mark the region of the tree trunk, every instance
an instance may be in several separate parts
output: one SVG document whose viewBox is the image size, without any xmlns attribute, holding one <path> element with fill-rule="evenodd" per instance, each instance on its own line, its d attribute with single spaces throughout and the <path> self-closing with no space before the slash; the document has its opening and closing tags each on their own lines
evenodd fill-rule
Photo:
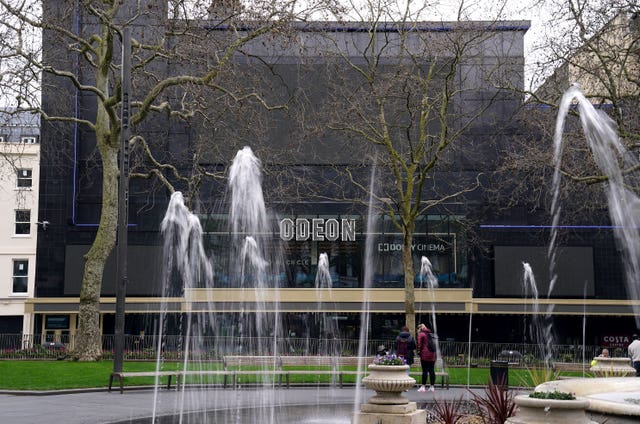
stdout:
<svg viewBox="0 0 640 424">
<path fill-rule="evenodd" d="M 102 352 L 102 346 L 100 322 L 100 300 L 102 281 L 106 262 L 115 245 L 117 230 L 118 202 L 118 177 L 119 123 L 114 120 L 115 113 L 112 105 L 106 106 L 104 100 L 109 97 L 109 74 L 113 59 L 113 35 L 109 26 L 104 26 L 98 52 L 99 61 L 96 70 L 96 87 L 103 95 L 104 99 L 98 99 L 94 131 L 102 165 L 102 204 L 100 221 L 96 236 L 90 250 L 85 256 L 85 264 L 80 296 L 75 356 L 82 361 L 94 361 L 100 359 Z"/>
<path fill-rule="evenodd" d="M 416 327 L 415 318 L 415 300 L 414 279 L 415 277 L 412 250 L 412 230 L 407 230 L 404 235 L 403 244 L 402 256 L 404 272 L 405 302 L 405 324 L 409 329 L 412 334 L 415 334 Z"/>
<path fill-rule="evenodd" d="M 115 246 L 117 229 L 118 177 L 117 149 L 101 143 L 103 182 L 103 188 L 101 218 L 96 237 L 89 251 L 85 257 L 85 265 L 80 296 L 79 315 L 79 324 L 76 342 L 76 357 L 82 361 L 94 361 L 99 359 L 102 353 L 101 329 L 99 320 L 100 316 L 100 296 L 103 273 L 107 259 Z"/>
</svg>

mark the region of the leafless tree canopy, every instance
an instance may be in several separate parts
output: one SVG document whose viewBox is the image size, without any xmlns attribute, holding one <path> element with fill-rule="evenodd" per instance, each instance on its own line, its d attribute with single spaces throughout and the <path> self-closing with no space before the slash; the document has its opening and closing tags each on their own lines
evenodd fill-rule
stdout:
<svg viewBox="0 0 640 424">
<path fill-rule="evenodd" d="M 42 5 L 1 0 L 1 92 L 19 108 L 41 112 L 50 143 L 42 150 L 48 161 L 69 167 L 72 162 L 81 170 L 75 201 L 81 205 L 101 204 L 100 225 L 86 260 L 79 315 L 78 358 L 91 361 L 100 355 L 98 299 L 105 262 L 115 243 L 121 92 L 120 64 L 122 28 L 132 27 L 132 168 L 132 192 L 147 194 L 147 201 L 132 207 L 138 210 L 154 207 L 154 190 L 183 190 L 197 208 L 221 191 L 216 181 L 235 150 L 250 143 L 266 165 L 273 197 L 285 201 L 302 198 L 359 204 L 371 196 L 403 235 L 407 325 L 414 329 L 414 266 L 410 248 L 417 218 L 431 208 L 443 208 L 477 194 L 482 174 L 495 166 L 499 143 L 510 112 L 521 102 L 521 97 L 503 86 L 522 91 L 522 34 L 526 29 L 518 23 L 468 22 L 463 1 L 458 7 L 459 17 L 450 22 L 421 22 L 428 5 L 394 8 L 389 4 L 365 4 L 355 13 L 365 17 L 361 22 L 342 22 L 342 9 L 328 0 L 299 2 L 275 0 L 248 2 L 153 1 L 130 3 L 45 1 Z M 370 166 L 379 167 L 375 183 L 370 190 Z M 42 105 L 33 86 L 47 92 Z M 42 43 L 33 43 L 33 35 L 42 32 Z"/>
<path fill-rule="evenodd" d="M 169 2 L 69 2 L 52 0 L 44 2 L 15 2 L 1 0 L 0 4 L 2 41 L 0 46 L 1 70 L 0 88 L 4 97 L 20 110 L 31 110 L 41 114 L 52 141 L 42 151 L 48 163 L 55 162 L 68 167 L 72 154 L 80 173 L 76 198 L 80 210 L 83 202 L 101 205 L 100 223 L 95 240 L 86 257 L 79 313 L 78 358 L 91 361 L 100 355 L 99 300 L 104 264 L 115 243 L 116 227 L 121 91 L 121 39 L 124 26 L 132 29 L 133 43 L 131 52 L 133 96 L 130 121 L 134 129 L 132 176 L 150 179 L 166 188 L 196 191 L 203 176 L 216 176 L 219 169 L 203 167 L 203 154 L 224 132 L 196 136 L 192 124 L 205 122 L 216 131 L 223 116 L 235 116 L 241 121 L 248 105 L 272 108 L 253 87 L 234 73 L 234 62 L 244 46 L 253 41 L 267 43 L 271 35 L 287 36 L 289 23 L 341 11 L 329 2 L 261 1 L 248 3 L 183 1 Z M 40 104 L 38 88 L 48 93 Z M 150 191 L 149 202 L 154 202 Z"/>
<path fill-rule="evenodd" d="M 518 119 L 519 133 L 504 149 L 501 155 L 504 159 L 503 164 L 494 176 L 496 181 L 506 182 L 494 192 L 499 198 L 494 205 L 505 208 L 519 208 L 525 211 L 548 211 L 551 197 L 548 189 L 553 171 L 553 135 L 558 103 L 565 90 L 573 83 L 578 83 L 591 102 L 611 116 L 618 128 L 618 134 L 629 150 L 637 152 L 640 129 L 638 118 L 639 73 L 640 59 L 638 45 L 640 38 L 638 8 L 633 2 L 612 0 L 586 1 L 552 2 L 553 19 L 547 25 L 552 31 L 538 42 L 538 48 L 545 52 L 534 73 L 534 86 L 539 86 L 535 92 L 528 93 L 529 100 L 522 110 Z M 584 223 L 588 217 L 607 220 L 604 214 L 605 203 L 601 185 L 607 178 L 599 173 L 585 140 L 577 116 L 572 112 L 565 131 L 564 139 L 565 147 L 562 162 L 562 179 L 563 216 L 566 224 Z M 627 168 L 627 174 L 631 175 L 636 170 Z M 519 177 L 506 179 L 505 175 L 514 175 Z M 549 69 L 555 70 L 550 76 Z M 632 187 L 636 192 L 640 187 Z"/>
</svg>

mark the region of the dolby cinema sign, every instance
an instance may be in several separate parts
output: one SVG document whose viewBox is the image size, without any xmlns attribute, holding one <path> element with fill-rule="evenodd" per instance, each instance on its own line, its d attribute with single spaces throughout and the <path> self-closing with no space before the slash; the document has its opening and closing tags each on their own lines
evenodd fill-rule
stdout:
<svg viewBox="0 0 640 424">
<path fill-rule="evenodd" d="M 280 221 L 279 226 L 281 239 L 285 241 L 305 241 L 309 240 L 318 241 L 334 241 L 338 240 L 345 241 L 355 241 L 356 219 L 323 219 L 319 218 L 309 219 L 299 218 L 294 220 L 286 218 Z"/>
</svg>

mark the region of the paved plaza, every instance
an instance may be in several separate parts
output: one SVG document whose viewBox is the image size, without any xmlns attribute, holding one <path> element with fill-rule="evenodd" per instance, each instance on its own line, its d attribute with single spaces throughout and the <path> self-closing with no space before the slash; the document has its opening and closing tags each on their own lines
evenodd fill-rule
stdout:
<svg viewBox="0 0 640 424">
<path fill-rule="evenodd" d="M 120 422 L 152 415 L 155 396 L 157 406 L 156 415 L 170 414 L 175 411 L 181 399 L 181 393 L 174 390 L 161 389 L 156 393 L 148 388 L 143 390 L 127 390 L 123 395 L 116 391 L 109 392 L 105 390 L 87 391 L 41 392 L 1 392 L 0 399 L 1 422 L 15 424 L 59 423 L 72 424 L 103 424 Z M 318 405 L 353 404 L 356 392 L 354 387 L 341 388 L 324 386 L 322 387 L 293 387 L 289 389 L 276 389 L 273 394 L 274 404 L 283 405 Z M 231 408 L 244 405 L 251 405 L 263 391 L 256 388 L 241 388 L 237 390 L 218 388 L 212 388 L 200 391 L 199 400 L 206 405 L 215 405 L 219 408 Z M 419 393 L 414 389 L 406 393 L 409 400 L 421 402 L 437 399 L 469 398 L 469 391 L 463 387 L 452 387 L 448 390 L 438 388 L 435 393 Z M 364 390 L 363 401 L 374 395 L 372 391 Z M 483 389 L 471 388 L 474 392 L 482 393 Z"/>
</svg>

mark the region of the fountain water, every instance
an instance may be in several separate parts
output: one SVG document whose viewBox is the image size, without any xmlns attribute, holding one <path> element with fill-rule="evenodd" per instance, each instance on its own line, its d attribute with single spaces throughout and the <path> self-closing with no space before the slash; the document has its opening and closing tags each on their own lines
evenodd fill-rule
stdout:
<svg viewBox="0 0 640 424">
<path fill-rule="evenodd" d="M 438 281 L 435 275 L 432 270 L 432 264 L 426 256 L 421 256 L 421 266 L 419 274 L 419 280 L 421 284 L 421 288 L 423 287 L 421 283 L 426 282 L 426 288 L 438 288 Z"/>
<path fill-rule="evenodd" d="M 175 192 L 172 196 L 166 213 L 161 225 L 161 230 L 164 236 L 165 267 L 163 289 L 164 299 L 174 295 L 179 291 L 178 286 L 183 283 L 185 289 L 193 288 L 200 282 L 211 284 L 213 277 L 211 262 L 204 252 L 201 241 L 202 237 L 202 230 L 199 219 L 184 206 L 184 198 L 180 192 Z M 157 371 L 163 367 L 162 358 L 163 345 L 162 343 L 165 325 L 160 325 L 157 348 Z M 154 392 L 154 400 L 152 422 L 155 422 L 158 399 L 158 381 L 156 380 Z M 188 316 L 185 330 L 188 335 L 192 335 L 192 315 Z M 166 305 L 162 305 L 161 322 L 166 323 L 168 318 Z M 185 366 L 192 345 L 188 343 L 184 346 L 185 354 Z M 183 392 L 182 400 L 179 409 L 180 414 L 184 412 L 185 401 Z"/>
<path fill-rule="evenodd" d="M 573 101 L 577 101 L 581 122 L 587 142 L 592 152 L 593 159 L 602 174 L 607 177 L 605 189 L 611 221 L 618 245 L 622 252 L 627 284 L 629 299 L 640 299 L 640 285 L 637 280 L 640 273 L 640 216 L 637 212 L 640 205 L 640 198 L 627 187 L 638 187 L 638 174 L 624 171 L 637 169 L 639 164 L 637 158 L 628 151 L 618 136 L 615 123 L 604 111 L 596 109 L 581 92 L 578 85 L 574 84 L 565 93 L 561 101 L 554 137 L 554 162 L 556 166 L 553 182 L 554 196 L 552 206 L 555 226 L 559 220 L 560 208 L 558 199 L 561 174 L 560 167 L 563 145 L 563 135 L 565 120 Z M 636 326 L 640 328 L 640 314 L 635 310 Z"/>
<path fill-rule="evenodd" d="M 229 179 L 230 205 L 229 221 L 230 243 L 225 239 L 221 243 L 230 253 L 229 258 L 210 258 L 206 256 L 202 243 L 203 232 L 197 216 L 190 212 L 181 193 L 173 194 L 162 225 L 165 253 L 164 298 L 183 294 L 188 303 L 187 308 L 191 311 L 202 309 L 213 312 L 186 314 L 185 321 L 178 325 L 185 336 L 184 360 L 179 369 L 190 370 L 206 369 L 206 364 L 189 359 L 189 353 L 212 349 L 218 352 L 279 356 L 277 340 L 282 337 L 277 294 L 278 280 L 274 276 L 281 275 L 282 260 L 270 237 L 275 232 L 270 228 L 261 188 L 260 163 L 246 146 L 236 156 L 230 169 Z M 280 405 L 287 403 L 280 391 L 275 390 L 275 378 L 261 383 L 259 392 L 231 405 L 226 401 L 218 398 L 220 392 L 213 390 L 189 390 L 183 384 L 174 417 L 158 417 L 155 407 L 161 400 L 156 382 L 152 423 L 176 422 L 203 423 L 212 421 L 230 423 L 261 422 L 324 422 L 327 412 L 308 407 L 305 415 L 295 411 L 291 417 Z M 241 304 L 231 320 L 216 311 L 216 299 L 211 298 L 213 291 L 208 289 L 218 286 L 240 288 L 251 301 L 252 310 Z M 319 258 L 315 284 L 318 295 L 325 302 L 331 302 L 332 283 L 327 253 L 322 253 Z M 321 337 L 329 341 L 333 338 L 336 343 L 327 343 L 325 351 L 320 348 L 319 355 L 340 355 L 337 322 L 329 317 L 323 317 L 319 309 Z M 361 331 L 358 356 L 366 358 L 369 326 L 369 303 L 366 296 L 362 303 Z M 374 240 L 370 236 L 366 241 L 365 289 L 372 280 Z M 162 333 L 157 347 L 158 357 L 157 369 L 167 369 L 168 363 L 162 363 Z M 214 344 L 205 345 L 204 340 L 224 327 L 228 337 L 213 337 Z M 371 208 L 368 221 L 368 233 L 374 234 L 375 218 Z M 358 384 L 354 409 L 361 404 L 362 390 Z M 358 365 L 360 381 L 364 373 L 364 361 Z M 162 322 L 169 321 L 166 305 L 162 313 Z M 208 296 L 206 308 L 201 307 L 203 292 Z M 247 339 L 256 340 L 255 345 L 246 344 Z M 332 416 L 331 422 L 343 421 Z M 332 408 L 333 413 L 341 408 Z"/>
<path fill-rule="evenodd" d="M 585 301 L 583 305 L 583 310 L 582 333 L 582 376 L 585 377 L 586 369 L 586 326 L 587 322 L 586 305 L 587 291 L 587 287 L 586 282 L 583 288 L 583 300 Z"/>
<path fill-rule="evenodd" d="M 164 239 L 165 264 L 164 277 L 164 297 L 169 298 L 183 291 L 187 300 L 199 288 L 214 288 L 217 277 L 228 285 L 252 292 L 248 295 L 255 307 L 249 310 L 240 304 L 238 314 L 232 314 L 231 321 L 219 322 L 225 318 L 212 312 L 186 314 L 186 322 L 178 323 L 185 339 L 183 370 L 196 369 L 207 365 L 189 359 L 193 353 L 214 349 L 219 352 L 271 355 L 275 358 L 278 354 L 278 340 L 281 330 L 277 293 L 279 269 L 282 264 L 278 252 L 269 238 L 273 232 L 269 225 L 261 187 L 260 163 L 250 148 L 246 147 L 238 152 L 230 169 L 229 178 L 230 203 L 229 226 L 231 237 L 227 273 L 214 275 L 211 259 L 206 256 L 202 242 L 202 229 L 197 216 L 190 212 L 186 206 L 182 194 L 178 192 L 173 194 L 161 228 Z M 253 397 L 249 405 L 253 422 L 273 423 L 275 419 L 275 379 L 263 379 L 261 394 Z M 187 391 L 183 385 L 180 403 L 176 409 L 182 423 L 187 411 L 208 403 L 207 396 L 215 396 L 215 391 Z M 214 344 L 205 344 L 205 339 L 226 325 L 229 337 L 222 338 L 214 337 Z M 158 344 L 158 369 L 167 365 L 162 363 L 162 336 Z M 206 310 L 215 311 L 214 299 L 208 297 Z M 197 300 L 188 305 L 190 310 L 197 311 Z M 161 320 L 166 323 L 168 315 L 164 306 Z M 202 411 L 200 422 L 206 422 L 206 412 Z M 156 384 L 154 406 L 158 401 Z M 189 423 L 193 418 L 193 413 L 189 413 Z M 210 296 L 211 291 L 204 291 Z"/>
<path fill-rule="evenodd" d="M 315 280 L 316 296 L 318 300 L 317 309 L 317 321 L 319 332 L 322 338 L 318 341 L 322 344 L 318 348 L 318 354 L 321 356 L 335 357 L 341 354 L 341 349 L 338 324 L 334 317 L 321 313 L 322 308 L 333 309 L 330 304 L 333 304 L 332 292 L 333 286 L 328 257 L 328 253 L 320 253 L 318 260 L 317 271 Z"/>
<path fill-rule="evenodd" d="M 321 253 L 318 260 L 317 271 L 315 282 L 316 289 L 332 289 L 332 280 L 329 265 L 329 261 L 327 253 Z"/>
<path fill-rule="evenodd" d="M 282 262 L 277 249 L 269 245 L 273 230 L 269 224 L 262 188 L 261 164 L 249 147 L 245 147 L 236 154 L 229 171 L 229 188 L 231 195 L 229 215 L 232 240 L 229 272 L 229 279 L 239 278 L 234 285 L 252 290 L 255 297 L 255 309 L 250 313 L 242 312 L 240 318 L 240 328 L 239 337 L 243 338 L 251 336 L 255 337 L 259 344 L 256 348 L 258 352 L 269 352 L 277 356 L 277 339 L 281 331 L 278 299 L 269 298 L 269 308 L 267 308 L 267 293 L 277 295 L 277 291 L 268 291 L 269 288 L 277 288 L 279 283 L 276 277 L 281 273 Z M 272 254 L 267 257 L 267 250 Z"/>
<path fill-rule="evenodd" d="M 391 365 L 371 364 L 368 366 L 369 374 L 365 379 L 358 378 L 352 420 L 352 424 L 378 424 L 383 422 L 390 423 L 423 424 L 426 419 L 426 411 L 418 408 L 416 402 L 411 402 L 401 394 L 415 385 L 415 380 L 407 374 L 409 365 Z M 376 217 L 374 213 L 375 207 L 374 199 L 375 165 L 371 177 L 369 206 L 365 252 L 364 298 L 362 304 L 360 337 L 359 344 L 358 373 L 360 374 L 364 367 L 363 360 L 366 351 L 370 322 L 369 297 L 368 299 L 370 285 L 373 280 L 374 238 Z M 376 395 L 370 398 L 366 403 L 362 402 L 362 383 L 368 388 L 376 391 Z"/>
<path fill-rule="evenodd" d="M 638 168 L 638 161 L 625 147 L 617 134 L 615 122 L 604 112 L 595 108 L 574 83 L 564 94 L 561 100 L 554 136 L 554 162 L 556 166 L 553 181 L 553 200 L 552 204 L 553 228 L 549 250 L 551 282 L 549 290 L 553 289 L 556 278 L 554 274 L 555 260 L 555 247 L 558 235 L 557 231 L 561 210 L 559 199 L 561 174 L 560 166 L 563 149 L 563 135 L 566 118 L 575 100 L 579 113 L 582 127 L 596 165 L 602 174 L 607 178 L 605 189 L 611 221 L 618 246 L 622 252 L 627 285 L 627 292 L 631 300 L 638 300 L 640 289 L 637 278 L 640 273 L 640 214 L 637 214 L 640 198 L 627 187 L 637 187 L 637 176 L 635 172 L 627 172 Z M 640 410 L 634 402 L 626 402 L 626 398 L 637 396 L 640 386 L 636 379 L 612 378 L 601 378 L 597 379 L 578 379 L 548 382 L 535 389 L 541 391 L 559 390 L 590 398 L 589 409 L 601 413 L 617 415 L 614 422 L 636 422 L 640 414 Z M 634 303 L 636 326 L 640 326 L 640 316 Z"/>
<path fill-rule="evenodd" d="M 523 283 L 524 299 L 531 298 L 531 321 L 528 325 L 524 324 L 523 334 L 525 338 L 528 336 L 531 341 L 542 350 L 542 356 L 545 366 L 545 375 L 550 376 L 553 368 L 552 359 L 552 347 L 554 343 L 552 316 L 548 313 L 545 315 L 540 314 L 539 301 L 539 294 L 533 270 L 529 263 L 523 261 Z M 524 303 L 526 312 L 527 303 Z"/>
<path fill-rule="evenodd" d="M 363 395 L 363 390 L 361 380 L 365 364 L 360 360 L 369 352 L 366 352 L 370 327 L 370 308 L 369 289 L 373 280 L 374 238 L 376 222 L 375 217 L 375 213 L 374 190 L 375 186 L 376 166 L 372 167 L 369 191 L 370 195 L 367 220 L 367 237 L 365 241 L 364 278 L 364 297 L 362 301 L 359 339 L 358 354 L 358 376 L 356 384 L 356 393 L 353 406 L 353 424 L 358 424 L 360 407 Z"/>
<path fill-rule="evenodd" d="M 432 270 L 432 265 L 428 258 L 422 255 L 421 262 L 421 267 L 419 275 L 419 279 L 422 289 L 422 281 L 426 282 L 426 288 L 428 289 L 431 311 L 430 315 L 431 323 L 431 328 L 435 337 L 437 358 L 441 358 L 440 346 L 437 336 L 438 335 L 435 306 L 435 291 L 434 289 L 438 287 L 438 280 Z"/>
<path fill-rule="evenodd" d="M 524 326 L 522 333 L 526 343 L 527 335 L 531 341 L 539 346 L 540 340 L 537 322 L 538 320 L 538 311 L 539 307 L 538 300 L 538 288 L 533 270 L 528 262 L 523 262 L 522 265 L 523 270 L 522 281 L 523 294 L 525 299 L 531 298 L 531 322 L 527 325 L 526 315 L 527 303 L 524 303 L 525 315 Z"/>
<path fill-rule="evenodd" d="M 640 219 L 633 211 L 639 203 L 638 198 L 625 187 L 625 182 L 618 158 L 622 161 L 623 166 L 630 168 L 638 165 L 637 160 L 627 152 L 617 136 L 614 122 L 602 111 L 596 110 L 580 91 L 575 83 L 564 94 L 561 100 L 554 135 L 554 160 L 555 168 L 552 185 L 553 198 L 551 208 L 552 220 L 550 241 L 547 254 L 549 261 L 549 273 L 550 281 L 547 298 L 551 297 L 557 278 L 556 270 L 557 258 L 558 231 L 562 209 L 560 204 L 561 162 L 564 148 L 563 135 L 566 118 L 572 105 L 576 100 L 585 135 L 597 166 L 608 179 L 607 186 L 607 195 L 611 219 L 614 226 L 614 231 L 619 244 L 624 252 L 627 280 L 632 298 L 637 299 L 638 286 L 635 282 L 640 268 L 640 239 L 638 235 Z M 534 343 L 542 348 L 547 375 L 551 374 L 552 347 L 555 343 L 552 321 L 554 304 L 550 301 L 543 319 L 538 310 L 538 292 L 533 271 L 528 263 L 523 263 L 524 271 L 523 283 L 526 299 L 530 289 L 533 302 L 532 322 L 529 326 L 528 331 Z M 583 343 L 586 323 L 586 315 L 583 319 Z M 525 325 L 525 337 L 528 330 Z M 634 178 L 631 173 L 628 178 Z"/>
<path fill-rule="evenodd" d="M 554 135 L 554 160 L 555 168 L 552 185 L 553 198 L 551 208 L 552 220 L 550 241 L 548 251 L 550 281 L 547 298 L 551 297 L 557 278 L 556 272 L 558 231 L 562 209 L 560 203 L 561 161 L 564 148 L 563 135 L 566 118 L 574 101 L 577 102 L 582 126 L 596 165 L 607 178 L 606 191 L 611 219 L 618 244 L 623 251 L 624 263 L 628 285 L 628 291 L 633 299 L 638 299 L 640 288 L 637 282 L 637 277 L 640 273 L 640 216 L 634 211 L 640 204 L 640 199 L 624 186 L 637 178 L 633 173 L 623 173 L 622 168 L 632 169 L 638 165 L 637 159 L 628 152 L 617 136 L 615 122 L 601 110 L 596 110 L 580 91 L 578 86 L 574 84 L 564 94 L 561 100 Z M 533 341 L 544 348 L 545 368 L 551 370 L 552 347 L 555 343 L 552 321 L 554 302 L 549 302 L 543 321 L 539 318 L 538 303 L 538 292 L 530 265 L 524 262 L 524 280 L 525 298 L 530 288 L 533 298 L 533 325 L 528 329 Z M 636 313 L 636 324 L 640 324 L 640 316 Z"/>
</svg>

